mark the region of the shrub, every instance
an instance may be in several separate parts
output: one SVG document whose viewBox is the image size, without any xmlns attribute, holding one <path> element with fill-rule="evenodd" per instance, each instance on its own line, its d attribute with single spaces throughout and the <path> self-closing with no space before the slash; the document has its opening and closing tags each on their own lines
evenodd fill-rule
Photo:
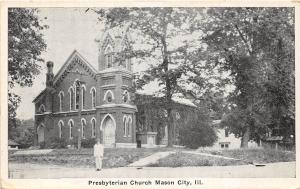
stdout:
<svg viewBox="0 0 300 189">
<path fill-rule="evenodd" d="M 81 142 L 81 146 L 84 148 L 93 148 L 94 144 L 95 146 L 96 140 L 95 138 L 91 138 L 89 139 L 82 139 Z"/>
<path fill-rule="evenodd" d="M 67 142 L 64 138 L 54 137 L 50 139 L 49 147 L 55 149 L 59 149 L 68 147 L 67 146 Z"/>
<path fill-rule="evenodd" d="M 207 122 L 204 122 L 199 119 L 197 120 L 191 120 L 187 126 L 188 127 L 184 127 L 180 128 L 179 133 L 179 140 L 180 144 L 190 148 L 195 149 L 201 147 L 212 146 L 217 139 L 217 136 L 215 131 L 212 127 L 211 128 Z"/>
<path fill-rule="evenodd" d="M 46 144 L 44 140 L 43 142 L 39 142 L 40 149 L 45 149 L 46 148 Z"/>
<path fill-rule="evenodd" d="M 22 137 L 20 137 L 14 140 L 21 145 L 19 147 L 19 148 L 24 149 L 24 148 L 28 148 L 33 145 L 34 141 L 34 135 L 35 133 L 33 128 L 30 128 L 26 130 L 24 136 Z"/>
</svg>

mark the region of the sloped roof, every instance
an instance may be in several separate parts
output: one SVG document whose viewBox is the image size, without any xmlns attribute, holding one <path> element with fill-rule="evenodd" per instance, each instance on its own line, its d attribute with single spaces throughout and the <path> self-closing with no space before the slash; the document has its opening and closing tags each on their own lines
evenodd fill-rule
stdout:
<svg viewBox="0 0 300 189">
<path fill-rule="evenodd" d="M 54 77 L 54 86 L 55 84 L 63 73 L 72 62 L 71 60 L 76 56 L 78 56 L 83 62 L 84 63 L 89 67 L 91 71 L 95 74 L 97 73 L 97 71 L 83 56 L 75 49 L 68 58 L 63 65 L 56 75 Z"/>
<path fill-rule="evenodd" d="M 32 103 L 33 102 L 37 101 L 39 97 L 40 97 L 45 93 L 46 89 L 44 89 L 33 99 Z"/>
<path fill-rule="evenodd" d="M 56 83 L 63 74 L 64 72 L 72 62 L 73 58 L 77 57 L 76 56 L 81 59 L 83 63 L 95 74 L 97 74 L 97 71 L 84 57 L 75 49 L 70 55 L 67 59 L 63 65 L 55 75 L 53 81 L 53 85 L 57 84 Z M 34 99 L 33 102 L 34 102 L 46 92 L 46 88 L 40 92 Z"/>
<path fill-rule="evenodd" d="M 195 104 L 188 99 L 184 98 L 176 97 L 172 97 L 172 101 L 176 103 L 192 107 L 198 107 Z M 151 96 L 155 97 L 153 93 L 146 93 L 142 91 L 136 91 L 136 94 L 140 95 Z M 160 98 L 159 96 L 156 98 Z"/>
</svg>

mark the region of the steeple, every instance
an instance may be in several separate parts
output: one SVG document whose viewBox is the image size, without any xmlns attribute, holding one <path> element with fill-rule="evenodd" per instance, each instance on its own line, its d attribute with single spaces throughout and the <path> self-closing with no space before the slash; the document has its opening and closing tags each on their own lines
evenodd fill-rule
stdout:
<svg viewBox="0 0 300 189">
<path fill-rule="evenodd" d="M 131 71 L 131 61 L 126 52 L 126 50 L 128 47 L 128 27 L 124 27 L 126 28 L 124 29 L 117 27 L 105 31 L 100 40 L 98 40 L 99 44 L 99 48 L 98 67 L 99 71 L 101 71 L 109 69 L 124 70 Z"/>
</svg>

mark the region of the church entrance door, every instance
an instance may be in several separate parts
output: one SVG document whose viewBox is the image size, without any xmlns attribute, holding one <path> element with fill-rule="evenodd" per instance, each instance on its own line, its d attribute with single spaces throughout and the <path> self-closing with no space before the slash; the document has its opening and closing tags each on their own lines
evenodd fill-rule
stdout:
<svg viewBox="0 0 300 189">
<path fill-rule="evenodd" d="M 103 126 L 103 140 L 104 146 L 109 147 L 113 147 L 115 142 L 115 126 L 113 121 L 111 117 L 107 116 L 105 119 Z"/>
</svg>

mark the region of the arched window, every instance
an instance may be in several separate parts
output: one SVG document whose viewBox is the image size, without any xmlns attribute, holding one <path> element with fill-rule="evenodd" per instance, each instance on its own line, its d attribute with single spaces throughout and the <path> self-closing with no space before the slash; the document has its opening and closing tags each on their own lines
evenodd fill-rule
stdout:
<svg viewBox="0 0 300 189">
<path fill-rule="evenodd" d="M 90 91 L 92 98 L 92 108 L 95 108 L 96 106 L 96 90 L 93 86 L 93 89 L 92 87 Z"/>
<path fill-rule="evenodd" d="M 80 85 L 78 80 L 76 80 L 75 83 L 75 107 L 77 111 L 79 108 L 79 102 L 80 98 L 79 100 L 80 96 Z"/>
<path fill-rule="evenodd" d="M 128 70 L 130 70 L 130 59 L 126 59 L 125 62 L 127 71 Z"/>
<path fill-rule="evenodd" d="M 124 137 L 128 136 L 127 135 L 127 128 L 128 124 L 127 121 L 127 117 L 128 116 L 124 115 L 123 120 L 123 129 Z"/>
<path fill-rule="evenodd" d="M 130 115 L 128 118 L 127 132 L 127 136 L 130 137 L 131 137 L 132 125 L 132 119 Z"/>
<path fill-rule="evenodd" d="M 92 126 L 92 137 L 96 137 L 96 122 L 95 118 L 92 118 L 91 122 Z"/>
<path fill-rule="evenodd" d="M 73 87 L 70 87 L 69 90 L 70 104 L 70 110 L 73 110 L 74 108 L 74 91 Z"/>
<path fill-rule="evenodd" d="M 176 112 L 176 116 L 175 114 L 176 120 L 179 120 L 181 117 L 179 112 Z"/>
<path fill-rule="evenodd" d="M 63 106 L 63 102 L 64 92 L 62 91 L 60 91 L 58 95 L 59 97 L 59 111 L 62 112 Z"/>
<path fill-rule="evenodd" d="M 86 89 L 85 85 L 82 85 L 82 109 L 86 108 L 85 107 L 85 103 L 86 93 Z"/>
<path fill-rule="evenodd" d="M 106 67 L 109 68 L 113 66 L 113 56 L 112 49 L 110 45 L 108 45 L 105 50 L 105 55 Z"/>
<path fill-rule="evenodd" d="M 124 103 L 125 101 L 125 103 L 129 102 L 130 96 L 129 97 L 129 93 L 126 89 L 123 93 L 122 98 Z"/>
<path fill-rule="evenodd" d="M 39 108 L 39 113 L 44 113 L 45 111 L 45 107 L 42 103 Z"/>
<path fill-rule="evenodd" d="M 45 126 L 42 122 L 37 128 L 38 139 L 38 143 L 46 141 L 45 140 Z"/>
<path fill-rule="evenodd" d="M 64 125 L 63 121 L 61 119 L 58 124 L 59 129 L 58 127 L 59 134 L 58 132 L 59 138 L 62 138 L 62 129 Z"/>
<path fill-rule="evenodd" d="M 68 125 L 69 123 L 69 138 L 72 139 L 73 137 L 74 121 L 72 120 L 73 119 L 69 120 Z"/>
<path fill-rule="evenodd" d="M 104 97 L 104 101 L 109 102 L 109 103 L 112 102 L 112 101 L 114 98 L 113 92 L 111 90 L 107 90 L 105 93 Z"/>
<path fill-rule="evenodd" d="M 81 131 L 81 136 L 84 140 L 85 136 L 85 131 L 86 125 L 86 121 L 83 117 L 81 120 L 81 129 L 82 133 Z"/>
</svg>

